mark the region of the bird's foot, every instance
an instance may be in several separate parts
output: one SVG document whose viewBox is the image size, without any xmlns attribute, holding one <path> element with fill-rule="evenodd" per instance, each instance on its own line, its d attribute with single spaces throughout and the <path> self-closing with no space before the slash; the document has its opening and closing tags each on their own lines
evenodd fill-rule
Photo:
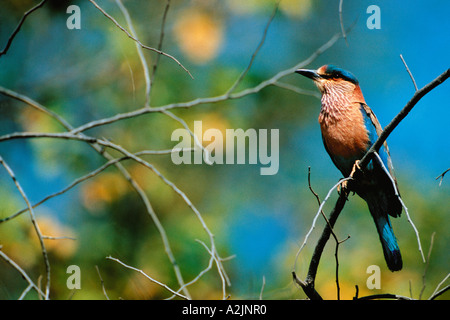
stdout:
<svg viewBox="0 0 450 320">
<path fill-rule="evenodd" d="M 359 165 L 359 160 L 357 160 L 353 166 L 352 170 L 348 178 L 346 179 L 340 179 L 343 180 L 338 186 L 337 189 L 339 196 L 342 192 L 346 195 L 350 195 L 349 194 L 352 190 L 354 194 L 355 192 L 352 187 L 352 184 L 353 180 L 357 179 L 358 175 L 362 174 L 362 171 Z"/>
<path fill-rule="evenodd" d="M 341 181 L 339 185 L 337 187 L 337 191 L 340 196 L 343 192 L 344 195 L 348 195 L 350 192 L 349 180 L 347 180 L 341 179 Z"/>
<path fill-rule="evenodd" d="M 350 174 L 350 178 L 351 177 L 353 178 L 355 174 L 360 173 L 358 172 L 362 172 L 362 170 L 360 166 L 359 167 L 360 160 L 356 160 L 354 165 L 353 166 L 352 170 Z"/>
</svg>

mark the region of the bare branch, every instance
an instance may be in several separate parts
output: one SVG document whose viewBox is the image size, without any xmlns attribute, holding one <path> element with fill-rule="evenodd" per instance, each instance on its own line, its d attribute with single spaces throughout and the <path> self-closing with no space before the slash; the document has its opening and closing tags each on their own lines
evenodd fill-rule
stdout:
<svg viewBox="0 0 450 320">
<path fill-rule="evenodd" d="M 173 267 L 176 276 L 181 286 L 184 284 L 180 269 L 171 249 L 169 241 L 165 231 L 159 219 L 154 211 L 148 198 L 144 191 L 123 166 L 120 162 L 114 164 L 119 171 L 130 184 L 144 203 L 147 212 L 155 224 L 160 234 L 167 255 Z M 36 109 L 47 114 L 59 122 L 69 131 L 74 128 L 62 118 L 53 113 L 43 106 L 29 98 L 9 90 L 1 90 L 5 88 L 0 87 L 0 92 L 23 102 Z M 90 143 L 90 146 L 106 159 L 112 162 L 113 157 L 104 150 L 103 147 L 95 143 Z M 78 134 L 75 136 L 69 134 L 66 139 L 72 139 L 86 141 L 93 141 L 97 139 L 91 137 L 87 137 L 83 134 Z"/>
<path fill-rule="evenodd" d="M 221 277 L 226 277 L 226 274 L 221 262 L 220 256 L 218 255 L 214 241 L 214 236 L 206 224 L 201 214 L 184 192 L 179 189 L 176 185 L 169 180 L 163 175 L 151 164 L 139 157 L 138 157 L 121 146 L 108 141 L 95 138 L 83 135 L 83 136 L 75 134 L 75 135 L 68 133 L 30 133 L 27 132 L 23 133 L 17 133 L 1 136 L 0 137 L 0 141 L 23 138 L 47 138 L 68 139 L 86 141 L 92 143 L 94 142 L 99 145 L 111 148 L 134 160 L 152 171 L 167 185 L 176 193 L 180 196 L 183 200 L 194 213 L 200 222 L 203 228 L 209 236 L 211 244 L 211 250 L 214 254 L 214 258 Z M 147 198 L 143 199 L 151 214 L 156 218 L 153 209 L 150 210 L 151 206 Z M 165 233 L 163 228 L 161 227 L 160 232 Z M 169 248 L 168 243 L 165 243 L 166 249 Z"/>
<path fill-rule="evenodd" d="M 148 50 L 153 51 L 159 54 L 167 57 L 171 59 L 177 63 L 183 70 L 187 72 L 192 79 L 193 79 L 193 77 L 189 70 L 180 63 L 176 58 L 171 55 L 164 52 L 151 47 L 145 45 L 141 43 L 138 39 L 134 37 L 124 28 L 111 16 L 106 12 L 93 0 L 88 0 L 99 10 L 109 19 L 121 30 L 130 38 L 140 45 L 143 48 Z"/>
<path fill-rule="evenodd" d="M 450 77 L 450 69 L 448 69 L 440 75 L 421 89 L 415 92 L 415 93 L 405 106 L 394 118 L 384 129 L 376 141 L 360 161 L 360 166 L 363 168 L 367 166 L 374 151 L 378 151 L 389 135 L 408 114 L 417 103 L 423 97 L 428 93 L 446 80 Z"/>
<path fill-rule="evenodd" d="M 227 93 L 229 94 L 233 92 L 243 79 L 246 75 L 250 69 L 256 57 L 264 43 L 270 26 L 278 10 L 279 5 L 281 0 L 279 0 L 276 4 L 273 10 L 272 14 L 269 19 L 264 30 L 262 37 L 256 49 L 252 55 L 249 63 L 245 70 L 243 71 L 239 77 L 235 82 L 230 88 Z"/>
<path fill-rule="evenodd" d="M 266 281 L 265 276 L 263 276 L 262 281 L 261 292 L 260 290 L 259 300 L 263 300 L 263 292 L 265 287 Z"/>
<path fill-rule="evenodd" d="M 110 300 L 108 295 L 107 294 L 104 284 L 104 282 L 99 270 L 98 266 L 96 265 L 95 267 L 96 269 L 100 280 L 103 293 L 108 301 L 109 300 Z"/>
<path fill-rule="evenodd" d="M 277 81 L 273 83 L 273 86 L 279 87 L 284 89 L 292 91 L 302 95 L 309 95 L 318 98 L 319 100 L 321 99 L 321 95 L 316 89 L 315 91 L 303 89 L 293 85 L 286 83 L 278 81 Z"/>
<path fill-rule="evenodd" d="M 347 42 L 346 32 L 344 27 L 343 18 L 342 10 L 343 6 L 343 0 L 340 0 L 339 5 L 339 16 L 340 24 L 342 35 L 348 47 L 348 40 Z"/>
<path fill-rule="evenodd" d="M 430 297 L 429 300 L 433 300 L 437 297 L 445 292 L 450 289 L 450 285 L 448 286 L 447 286 L 441 290 L 440 289 L 441 286 L 448 280 L 450 276 L 450 272 L 449 274 L 447 274 L 445 278 L 440 282 L 433 293 Z"/>
<path fill-rule="evenodd" d="M 56 120 L 59 123 L 67 130 L 70 130 L 71 128 L 70 124 L 57 114 L 42 105 L 26 96 L 13 91 L 6 88 L 2 86 L 0 86 L 0 93 L 6 96 L 16 100 L 20 101 L 45 114 Z"/>
<path fill-rule="evenodd" d="M 318 210 L 315 216 L 314 217 L 312 224 L 308 232 L 305 237 L 305 238 L 296 255 L 293 269 L 295 270 L 296 268 L 296 264 L 299 256 L 302 250 L 306 244 L 309 238 L 309 237 L 314 229 L 318 218 L 321 213 L 322 213 L 323 207 L 327 201 L 330 197 L 333 191 L 344 182 L 347 181 L 354 179 L 351 177 L 346 178 L 341 180 L 332 187 L 328 192 L 325 198 L 320 205 Z M 326 225 L 328 226 L 332 226 L 331 220 L 329 220 L 329 224 Z M 330 231 L 331 233 L 331 228 Z"/>
<path fill-rule="evenodd" d="M 334 45 L 341 36 L 340 34 L 335 34 L 332 38 L 319 48 L 305 60 L 290 68 L 282 71 L 278 73 L 271 78 L 262 82 L 258 85 L 254 87 L 246 89 L 236 93 L 226 93 L 218 96 L 205 98 L 199 98 L 186 102 L 169 104 L 164 106 L 150 108 L 148 105 L 140 109 L 125 113 L 118 114 L 112 117 L 95 120 L 73 129 L 70 132 L 74 134 L 82 132 L 92 128 L 109 124 L 122 120 L 137 117 L 148 113 L 159 112 L 178 108 L 187 109 L 199 105 L 222 102 L 231 99 L 238 99 L 253 94 L 257 93 L 269 86 L 276 85 L 281 78 L 293 74 L 296 70 L 309 64 L 324 52 Z"/>
<path fill-rule="evenodd" d="M 165 25 L 169 9 L 171 4 L 171 0 L 167 0 L 166 6 L 164 10 L 161 26 L 160 38 L 159 41 L 158 46 L 158 50 L 162 50 L 162 48 L 165 32 Z M 150 86 L 153 84 L 155 76 L 159 62 L 160 55 L 157 55 L 157 56 L 154 63 L 150 80 Z"/>
<path fill-rule="evenodd" d="M 41 290 L 31 279 L 25 271 L 15 262 L 7 255 L 1 250 L 3 246 L 0 246 L 0 257 L 9 264 L 20 273 L 23 278 L 27 281 L 29 285 L 26 290 L 22 293 L 21 298 L 25 297 L 24 296 L 29 290 L 30 285 L 40 296 L 45 296 L 45 295 Z"/>
<path fill-rule="evenodd" d="M 436 176 L 436 180 L 440 178 L 439 186 L 441 186 L 443 179 L 446 173 L 450 171 L 450 168 L 449 168 L 446 170 L 437 177 Z"/>
<path fill-rule="evenodd" d="M 403 208 L 407 217 L 408 222 L 410 223 L 414 230 L 416 235 L 416 240 L 417 238 L 419 252 L 420 252 L 424 263 L 426 262 L 424 254 L 422 248 L 419 233 L 415 225 L 410 217 L 408 210 L 402 199 L 399 194 L 397 186 L 394 180 L 385 166 L 382 160 L 377 152 L 374 152 L 375 157 L 377 157 L 378 161 L 381 165 L 381 166 L 389 178 L 394 189 L 395 193 Z"/>
<path fill-rule="evenodd" d="M 59 191 L 51 194 L 45 197 L 41 200 L 32 205 L 33 209 L 41 205 L 51 199 L 55 197 L 63 194 L 67 192 L 82 182 L 94 177 L 113 165 L 115 165 L 119 162 L 126 160 L 131 158 L 125 156 L 124 157 L 112 159 L 107 162 L 98 168 L 83 176 L 76 179 L 71 183 L 67 186 Z M 146 150 L 134 153 L 136 156 L 147 155 L 163 155 L 181 151 L 185 152 L 194 151 L 194 148 L 184 148 L 182 149 L 176 148 L 172 149 L 164 150 Z M 23 213 L 28 211 L 28 208 L 25 208 L 13 214 L 0 220 L 0 224 L 16 217 Z"/>
<path fill-rule="evenodd" d="M 146 86 L 145 94 L 146 100 L 145 105 L 148 106 L 150 105 L 150 94 L 151 86 L 149 72 L 147 64 L 145 60 L 145 59 L 142 48 L 139 43 L 135 40 L 136 49 L 137 47 L 137 52 L 144 70 L 144 74 Z M 123 4 L 121 0 L 116 0 L 116 2 L 123 14 L 126 20 L 128 27 L 130 31 L 130 35 L 135 39 L 137 38 L 137 34 L 136 33 L 130 16 L 128 11 L 124 5 Z"/>
<path fill-rule="evenodd" d="M 433 295 L 428 299 L 430 300 L 434 300 L 441 295 L 447 291 L 449 291 L 450 289 L 450 285 L 447 285 L 447 286 L 440 290 L 435 291 L 435 293 L 433 293 Z"/>
<path fill-rule="evenodd" d="M 365 297 L 354 298 L 354 300 L 369 300 L 384 299 L 403 300 L 414 300 L 414 299 L 404 296 L 393 294 L 373 294 L 375 295 L 363 296 Z"/>
<path fill-rule="evenodd" d="M 41 237 L 45 240 L 71 240 L 75 241 L 76 239 L 76 238 L 65 236 L 61 236 L 57 237 L 53 236 L 48 236 L 44 235 Z"/>
<path fill-rule="evenodd" d="M 16 178 L 14 173 L 7 163 L 4 160 L 0 155 L 0 163 L 6 170 L 9 175 L 12 179 L 17 189 L 26 203 L 30 213 L 31 220 L 39 240 L 44 261 L 46 272 L 47 283 L 46 284 L 46 291 L 44 296 L 47 301 L 49 299 L 50 289 L 50 265 L 46 248 L 43 240 L 43 236 L 37 223 L 33 209 L 29 200 L 26 194 L 22 188 L 19 182 Z"/>
<path fill-rule="evenodd" d="M 42 0 L 41 2 L 29 10 L 23 15 L 16 28 L 10 36 L 5 47 L 0 53 L 0 57 L 5 54 L 6 54 L 9 49 L 11 45 L 13 40 L 20 30 L 27 17 L 32 13 L 43 6 L 47 0 Z"/>
<path fill-rule="evenodd" d="M 186 300 L 190 300 L 189 298 L 175 291 L 169 287 L 165 284 L 158 281 L 148 275 L 143 271 L 134 267 L 128 265 L 116 258 L 114 258 L 110 256 L 109 256 L 105 258 L 111 260 L 112 260 L 129 269 L 137 272 L 141 274 L 148 279 L 154 283 L 164 288 L 175 295 L 181 298 Z"/>
<path fill-rule="evenodd" d="M 431 236 L 430 246 L 429 249 L 427 257 L 427 262 L 425 267 L 424 272 L 422 276 L 422 288 L 419 295 L 419 300 L 421 300 L 422 296 L 423 293 L 426 287 L 426 276 L 430 261 L 430 258 L 434 242 L 435 232 L 433 232 Z"/>
<path fill-rule="evenodd" d="M 415 80 L 403 57 L 401 53 L 400 56 L 400 57 L 410 77 L 414 85 L 416 92 L 418 89 L 418 88 Z"/>
</svg>

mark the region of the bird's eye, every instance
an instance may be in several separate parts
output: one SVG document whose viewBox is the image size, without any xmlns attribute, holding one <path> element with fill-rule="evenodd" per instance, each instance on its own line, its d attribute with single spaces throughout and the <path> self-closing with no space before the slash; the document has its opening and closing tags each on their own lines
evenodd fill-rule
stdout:
<svg viewBox="0 0 450 320">
<path fill-rule="evenodd" d="M 328 74 L 322 75 L 323 78 L 328 79 L 339 79 L 341 78 L 340 74 L 336 72 L 333 72 Z"/>
</svg>

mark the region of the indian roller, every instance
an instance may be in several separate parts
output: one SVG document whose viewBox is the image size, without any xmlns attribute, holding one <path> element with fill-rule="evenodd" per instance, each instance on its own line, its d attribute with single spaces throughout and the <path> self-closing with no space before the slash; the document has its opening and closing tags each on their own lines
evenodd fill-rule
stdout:
<svg viewBox="0 0 450 320">
<path fill-rule="evenodd" d="M 319 121 L 324 146 L 336 167 L 340 170 L 344 177 L 348 177 L 351 173 L 356 161 L 361 159 L 381 134 L 382 129 L 374 113 L 365 102 L 359 83 L 355 76 L 349 72 L 332 65 L 325 65 L 316 70 L 300 69 L 294 71 L 313 80 L 322 94 Z M 365 168 L 361 168 L 365 174 L 351 182 L 351 190 L 357 193 L 367 204 L 376 226 L 388 268 L 392 271 L 402 270 L 402 260 L 399 247 L 388 216 L 399 217 L 402 211 L 402 205 L 397 195 L 398 191 L 387 143 L 385 142 L 378 152 L 380 157 L 374 157 Z M 391 178 L 383 168 L 380 159 L 389 171 Z"/>
</svg>

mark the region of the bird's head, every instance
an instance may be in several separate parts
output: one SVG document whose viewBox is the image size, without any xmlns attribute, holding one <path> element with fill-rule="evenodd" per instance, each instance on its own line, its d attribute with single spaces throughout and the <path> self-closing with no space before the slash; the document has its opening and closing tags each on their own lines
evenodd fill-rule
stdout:
<svg viewBox="0 0 450 320">
<path fill-rule="evenodd" d="M 333 65 L 325 65 L 315 70 L 303 69 L 299 69 L 295 71 L 295 72 L 300 74 L 313 80 L 323 95 L 324 94 L 331 94 L 337 92 L 347 94 L 352 94 L 355 90 L 360 91 L 359 87 L 359 83 L 355 76 L 349 72 Z"/>
</svg>

